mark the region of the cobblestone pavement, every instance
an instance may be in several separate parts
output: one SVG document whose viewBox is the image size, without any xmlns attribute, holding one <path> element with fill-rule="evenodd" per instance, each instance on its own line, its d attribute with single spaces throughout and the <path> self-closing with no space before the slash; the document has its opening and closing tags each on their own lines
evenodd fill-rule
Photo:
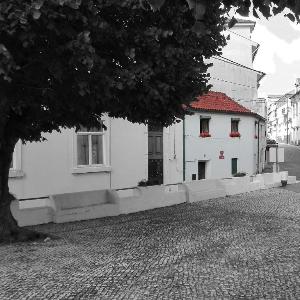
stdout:
<svg viewBox="0 0 300 300">
<path fill-rule="evenodd" d="M 300 299 L 300 194 L 281 189 L 272 189 L 252 193 L 191 204 L 186 204 L 118 217 L 64 224 L 49 224 L 34 228 L 60 237 L 43 242 L 0 246 L 0 299 L 10 300 L 21 299 Z"/>
</svg>

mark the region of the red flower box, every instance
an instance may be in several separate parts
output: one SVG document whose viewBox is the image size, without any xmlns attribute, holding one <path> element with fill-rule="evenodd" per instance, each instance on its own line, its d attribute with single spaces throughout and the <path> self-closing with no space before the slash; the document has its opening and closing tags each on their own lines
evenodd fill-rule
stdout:
<svg viewBox="0 0 300 300">
<path fill-rule="evenodd" d="M 199 136 L 203 138 L 210 137 L 212 136 L 208 133 L 210 132 L 201 132 Z"/>
<path fill-rule="evenodd" d="M 231 132 L 229 136 L 232 137 L 240 137 L 241 136 L 239 132 Z"/>
</svg>

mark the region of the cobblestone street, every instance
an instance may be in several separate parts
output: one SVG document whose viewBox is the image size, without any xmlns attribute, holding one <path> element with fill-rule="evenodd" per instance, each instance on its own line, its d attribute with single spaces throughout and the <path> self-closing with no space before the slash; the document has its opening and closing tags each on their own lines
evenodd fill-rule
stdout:
<svg viewBox="0 0 300 300">
<path fill-rule="evenodd" d="M 187 204 L 117 217 L 65 224 L 49 224 L 33 228 L 59 237 L 43 242 L 0 246 L 0 299 L 6 300 L 25 299 L 300 299 L 300 194 L 281 189 L 272 189 L 192 204 Z"/>
</svg>

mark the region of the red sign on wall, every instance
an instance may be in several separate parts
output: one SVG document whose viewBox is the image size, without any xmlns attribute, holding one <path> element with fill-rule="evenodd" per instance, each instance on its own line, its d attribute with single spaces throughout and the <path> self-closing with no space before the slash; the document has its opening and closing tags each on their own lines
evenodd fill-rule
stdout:
<svg viewBox="0 0 300 300">
<path fill-rule="evenodd" d="M 220 151 L 219 159 L 224 159 L 224 151 Z"/>
</svg>

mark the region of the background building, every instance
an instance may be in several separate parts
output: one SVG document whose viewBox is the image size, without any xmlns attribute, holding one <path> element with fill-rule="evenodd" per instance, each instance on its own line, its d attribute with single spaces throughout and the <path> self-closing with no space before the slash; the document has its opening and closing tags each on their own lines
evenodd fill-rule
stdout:
<svg viewBox="0 0 300 300">
<path fill-rule="evenodd" d="M 216 56 L 211 59 L 213 65 L 209 70 L 211 77 L 210 82 L 213 86 L 212 90 L 224 93 L 237 102 L 253 111 L 265 117 L 265 103 L 258 99 L 258 89 L 260 80 L 266 75 L 263 72 L 253 69 L 253 62 L 259 47 L 258 43 L 251 40 L 251 35 L 255 27 L 255 22 L 248 20 L 238 20 L 238 23 L 233 28 L 229 29 L 230 39 L 222 51 L 222 56 Z"/>
<path fill-rule="evenodd" d="M 221 178 L 230 177 L 240 172 L 244 172 L 251 175 L 262 172 L 265 160 L 265 121 L 262 117 L 237 103 L 223 93 L 215 92 L 209 92 L 208 94 L 200 97 L 192 104 L 192 108 L 195 113 L 185 118 L 185 176 L 187 181 L 211 178 Z"/>
</svg>

